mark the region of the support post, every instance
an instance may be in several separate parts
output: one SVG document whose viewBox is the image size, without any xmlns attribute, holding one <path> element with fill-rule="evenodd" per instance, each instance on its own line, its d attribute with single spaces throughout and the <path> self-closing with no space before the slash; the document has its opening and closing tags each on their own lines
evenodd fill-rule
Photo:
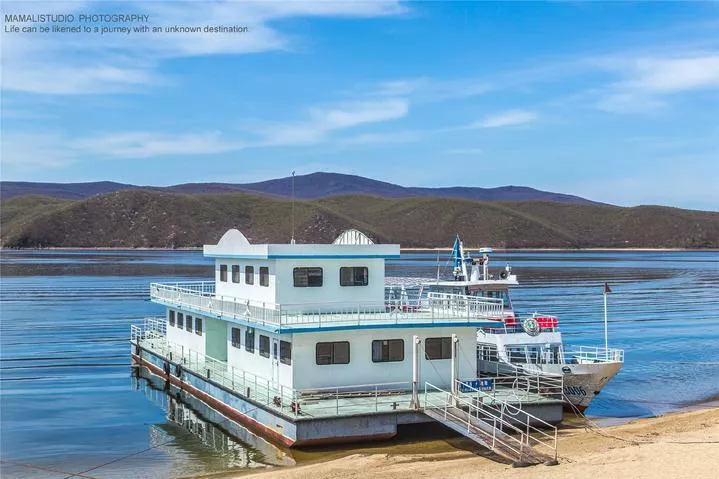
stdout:
<svg viewBox="0 0 719 479">
<path fill-rule="evenodd" d="M 451 381 L 450 390 L 452 395 L 456 397 L 458 392 L 456 383 L 457 375 L 457 345 L 458 339 L 456 334 L 451 334 Z"/>
<path fill-rule="evenodd" d="M 604 296 L 604 328 L 605 350 L 605 356 L 608 356 L 608 322 L 607 299 L 607 293 L 605 289 Z"/>
<path fill-rule="evenodd" d="M 418 393 L 419 369 L 419 347 L 421 342 L 418 335 L 413 335 L 413 345 L 412 352 L 413 350 L 412 363 L 413 366 L 412 371 L 412 394 L 411 407 L 415 409 L 419 409 L 420 407 Z"/>
</svg>

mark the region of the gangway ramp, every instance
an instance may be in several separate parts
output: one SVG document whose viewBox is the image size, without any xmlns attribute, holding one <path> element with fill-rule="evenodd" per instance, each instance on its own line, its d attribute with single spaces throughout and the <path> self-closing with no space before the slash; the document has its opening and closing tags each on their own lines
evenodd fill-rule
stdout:
<svg viewBox="0 0 719 479">
<path fill-rule="evenodd" d="M 516 465 L 556 464 L 557 450 L 557 428 L 509 403 L 492 398 L 492 406 L 486 405 L 482 402 L 484 392 L 473 389 L 470 394 L 454 394 L 425 382 L 424 411 L 426 415 L 492 451 Z M 516 419 L 521 412 L 524 424 L 518 425 Z M 539 429 L 529 423 L 540 424 L 547 430 Z"/>
</svg>

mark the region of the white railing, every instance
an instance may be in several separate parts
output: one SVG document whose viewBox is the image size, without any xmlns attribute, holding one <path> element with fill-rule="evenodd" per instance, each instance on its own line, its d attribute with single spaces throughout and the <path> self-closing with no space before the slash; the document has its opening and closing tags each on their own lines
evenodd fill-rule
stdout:
<svg viewBox="0 0 719 479">
<path fill-rule="evenodd" d="M 261 302 L 229 296 L 220 296 L 213 294 L 208 282 L 199 283 L 151 284 L 151 298 L 168 305 L 195 309 L 206 313 L 228 317 L 237 320 L 257 323 L 279 329 L 285 328 L 320 327 L 373 324 L 431 323 L 462 322 L 470 323 L 497 317 L 503 309 L 503 301 L 498 299 L 436 293 L 431 293 L 415 302 L 408 301 L 404 298 L 384 300 L 384 303 L 370 302 L 352 304 L 344 303 L 283 304 Z"/>
<path fill-rule="evenodd" d="M 499 400 L 478 389 L 471 388 L 472 396 L 458 396 L 426 382 L 424 399 L 426 408 L 443 410 L 445 418 L 451 417 L 465 425 L 468 433 L 473 433 L 472 419 L 483 423 L 491 428 L 491 449 L 495 449 L 500 444 L 514 453 L 521 461 L 529 448 L 524 446 L 542 446 L 550 450 L 556 460 L 557 454 L 557 428 L 543 420 L 508 402 Z M 483 406 L 485 396 L 491 400 L 489 405 Z M 451 412 L 458 409 L 463 410 L 465 414 L 461 415 Z M 462 381 L 457 380 L 455 387 L 459 388 Z M 490 434 L 487 430 L 481 429 L 481 433 Z M 540 429 L 532 424 L 539 424 L 544 430 Z M 426 394 L 433 391 L 434 395 Z"/>
<path fill-rule="evenodd" d="M 164 322 L 164 318 L 145 318 L 145 328 L 135 325 L 131 326 L 131 341 L 167 360 L 176 363 L 202 377 L 219 384 L 243 397 L 293 417 L 320 417 L 337 416 L 371 412 L 403 410 L 410 409 L 410 382 L 369 384 L 331 387 L 308 390 L 299 390 L 276 383 L 269 379 L 235 367 L 176 343 L 167 340 L 158 322 Z"/>
<path fill-rule="evenodd" d="M 518 401 L 527 401 L 536 400 L 538 396 L 545 399 L 563 400 L 563 375 L 556 375 L 539 372 L 529 372 L 516 368 L 514 372 L 508 374 L 506 370 L 499 372 L 497 376 L 488 376 L 471 379 L 462 379 L 461 383 L 467 388 L 474 389 L 472 383 L 487 383 L 492 385 L 491 389 L 485 390 L 486 395 L 496 398 L 498 394 L 502 397 L 508 397 Z"/>
<path fill-rule="evenodd" d="M 577 363 L 579 364 L 594 363 L 624 362 L 624 350 L 612 348 L 608 348 L 584 346 L 562 347 L 563 359 L 565 363 Z"/>
</svg>

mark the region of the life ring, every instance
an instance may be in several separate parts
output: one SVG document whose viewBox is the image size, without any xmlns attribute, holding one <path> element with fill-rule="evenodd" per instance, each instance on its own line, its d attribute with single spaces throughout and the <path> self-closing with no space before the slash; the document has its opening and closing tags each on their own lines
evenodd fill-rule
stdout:
<svg viewBox="0 0 719 479">
<path fill-rule="evenodd" d="M 522 326 L 524 331 L 530 336 L 536 336 L 540 333 L 541 329 L 537 320 L 533 318 L 528 318 L 523 322 Z"/>
</svg>

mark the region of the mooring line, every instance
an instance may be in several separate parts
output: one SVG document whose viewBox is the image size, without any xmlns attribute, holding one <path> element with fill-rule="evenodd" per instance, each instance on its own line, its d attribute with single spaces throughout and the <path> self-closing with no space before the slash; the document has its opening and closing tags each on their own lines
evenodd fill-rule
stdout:
<svg viewBox="0 0 719 479">
<path fill-rule="evenodd" d="M 89 476 L 82 476 L 82 474 L 96 470 L 106 466 L 146 452 L 158 447 L 171 443 L 175 439 L 171 439 L 158 444 L 147 448 L 121 457 L 107 462 L 99 465 L 95 467 L 82 471 L 78 473 L 69 475 L 62 479 L 69 479 L 76 476 L 83 477 L 91 477 Z"/>
<path fill-rule="evenodd" d="M 0 463 L 6 464 L 10 464 L 27 468 L 31 469 L 35 469 L 48 472 L 53 472 L 63 474 L 69 474 L 65 479 L 75 477 L 79 477 L 87 479 L 98 479 L 93 476 L 82 475 L 84 473 L 73 473 L 61 470 L 29 464 L 17 461 L 2 459 Z"/>
</svg>

